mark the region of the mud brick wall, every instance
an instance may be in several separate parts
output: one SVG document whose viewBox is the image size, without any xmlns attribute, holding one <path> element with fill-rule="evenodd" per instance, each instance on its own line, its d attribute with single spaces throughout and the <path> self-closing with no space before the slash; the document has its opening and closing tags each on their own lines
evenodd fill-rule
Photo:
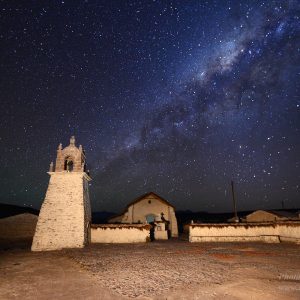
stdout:
<svg viewBox="0 0 300 300">
<path fill-rule="evenodd" d="M 150 231 L 151 225 L 135 224 L 130 225 L 128 224 L 112 224 L 96 225 L 92 224 L 91 229 L 91 242 L 94 243 L 137 243 L 146 242 L 150 241 Z"/>
<path fill-rule="evenodd" d="M 193 224 L 189 225 L 189 242 L 227 242 L 260 241 L 275 243 L 286 241 L 300 243 L 300 222 L 277 222 L 275 223 L 249 223 L 245 224 L 241 223 L 235 224 Z"/>
<path fill-rule="evenodd" d="M 58 250 L 65 248 L 73 248 L 82 247 L 88 242 L 89 236 L 89 223 L 91 219 L 90 206 L 88 192 L 88 176 L 83 172 L 54 172 L 49 174 L 51 175 L 49 185 L 46 194 L 44 202 L 41 208 L 32 246 L 32 251 Z"/>
</svg>

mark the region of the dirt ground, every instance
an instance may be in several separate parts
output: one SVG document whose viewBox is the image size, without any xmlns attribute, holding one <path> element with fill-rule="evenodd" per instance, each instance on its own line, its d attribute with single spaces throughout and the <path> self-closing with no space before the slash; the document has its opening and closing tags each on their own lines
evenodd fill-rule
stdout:
<svg viewBox="0 0 300 300">
<path fill-rule="evenodd" d="M 46 252 L 30 252 L 27 244 L 10 244 L 2 245 L 0 252 L 0 299 L 133 299 L 224 299 L 300 299 L 300 246 L 292 244 L 234 243 L 190 243 L 178 240 L 167 241 L 142 244 L 95 244 L 82 249 Z"/>
</svg>

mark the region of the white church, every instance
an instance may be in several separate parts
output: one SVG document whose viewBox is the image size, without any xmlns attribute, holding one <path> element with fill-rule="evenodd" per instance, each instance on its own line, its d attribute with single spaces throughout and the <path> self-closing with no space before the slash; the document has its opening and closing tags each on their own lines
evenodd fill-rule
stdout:
<svg viewBox="0 0 300 300">
<path fill-rule="evenodd" d="M 150 192 L 139 197 L 135 199 L 129 203 L 121 214 L 114 216 L 107 221 L 110 223 L 121 223 L 125 224 L 138 223 L 165 223 L 166 231 L 169 231 L 171 237 L 178 237 L 178 230 L 177 221 L 175 213 L 175 207 L 165 199 L 158 195 L 153 192 Z"/>
</svg>

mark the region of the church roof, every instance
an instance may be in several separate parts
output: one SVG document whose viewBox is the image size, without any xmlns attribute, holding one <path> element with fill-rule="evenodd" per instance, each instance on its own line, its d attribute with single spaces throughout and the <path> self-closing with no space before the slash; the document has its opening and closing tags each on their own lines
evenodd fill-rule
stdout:
<svg viewBox="0 0 300 300">
<path fill-rule="evenodd" d="M 132 201 L 128 204 L 127 204 L 125 212 L 131 205 L 132 205 L 140 201 L 149 196 L 154 196 L 158 200 L 163 203 L 174 208 L 175 210 L 175 207 L 165 199 L 153 192 L 149 192 L 147 193 L 142 195 Z"/>
<path fill-rule="evenodd" d="M 172 206 L 172 204 L 162 197 L 152 192 L 151 192 L 144 194 L 135 199 L 126 205 L 125 209 L 120 213 L 112 216 L 112 217 L 109 218 L 109 220 L 123 215 L 128 211 L 129 206 L 130 206 L 144 199 L 149 196 L 153 196 L 158 200 L 163 203 L 172 207 L 173 207 L 175 211 L 175 208 L 173 204 Z"/>
<path fill-rule="evenodd" d="M 153 192 L 149 192 L 147 193 L 142 195 L 135 199 L 129 203 L 127 205 L 123 211 L 124 212 L 122 212 L 118 214 L 114 215 L 110 218 L 108 219 L 112 219 L 121 216 L 127 212 L 129 207 L 134 204 L 140 201 L 149 196 L 154 196 L 158 200 L 163 203 L 169 206 L 174 208 L 175 211 L 175 207 L 170 203 L 166 200 L 160 196 Z"/>
</svg>

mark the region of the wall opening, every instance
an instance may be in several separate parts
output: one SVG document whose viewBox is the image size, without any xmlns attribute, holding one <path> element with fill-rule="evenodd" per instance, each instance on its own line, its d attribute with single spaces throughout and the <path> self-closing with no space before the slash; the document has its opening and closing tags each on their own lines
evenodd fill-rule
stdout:
<svg viewBox="0 0 300 300">
<path fill-rule="evenodd" d="M 154 222 L 155 221 L 155 217 L 157 217 L 153 214 L 148 214 L 146 217 L 147 223 L 149 223 L 149 224 Z"/>
<path fill-rule="evenodd" d="M 72 159 L 68 157 L 68 158 L 65 159 L 64 167 L 64 171 L 65 170 L 69 172 L 72 172 L 74 167 L 74 164 Z"/>
</svg>

